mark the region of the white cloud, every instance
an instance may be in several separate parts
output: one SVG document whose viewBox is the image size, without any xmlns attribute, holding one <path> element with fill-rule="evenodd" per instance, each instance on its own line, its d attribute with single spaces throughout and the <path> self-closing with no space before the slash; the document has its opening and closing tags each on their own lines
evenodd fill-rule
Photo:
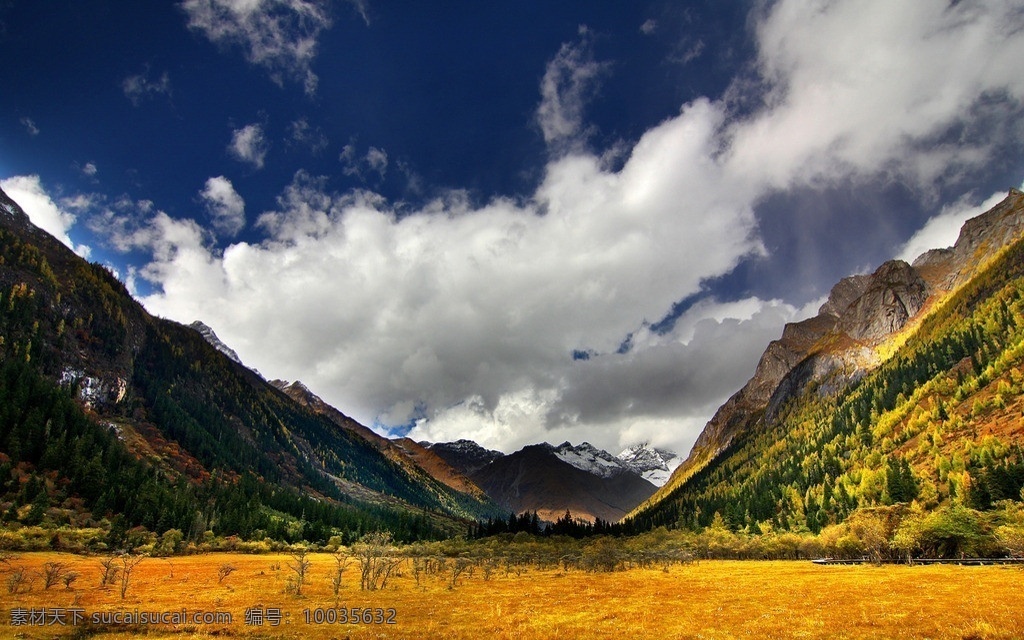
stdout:
<svg viewBox="0 0 1024 640">
<path fill-rule="evenodd" d="M 129 76 L 122 81 L 122 89 L 125 95 L 136 107 L 146 100 L 161 95 L 170 96 L 172 91 L 169 75 L 165 70 L 157 80 L 150 80 L 148 68 L 143 73 Z"/>
<path fill-rule="evenodd" d="M 853 175 L 889 172 L 927 190 L 939 178 L 964 166 L 984 166 L 995 141 L 982 133 L 942 145 L 943 136 L 952 127 L 970 122 L 972 107 L 985 100 L 993 102 L 1003 121 L 1014 121 L 1024 99 L 1024 79 L 1018 62 L 1024 58 L 1023 15 L 1012 2 L 915 3 L 880 0 L 825 2 L 818 0 L 786 0 L 776 3 L 757 29 L 759 71 L 768 88 L 767 107 L 731 129 L 729 159 L 737 180 L 754 180 L 767 188 L 784 189 L 794 185 L 812 185 Z"/>
<path fill-rule="evenodd" d="M 607 66 L 594 60 L 587 29 L 580 27 L 581 42 L 563 44 L 557 55 L 548 64 L 541 83 L 541 101 L 536 116 L 546 142 L 550 145 L 577 145 L 586 139 L 587 133 L 584 123 L 584 110 L 587 102 L 596 88 L 599 79 Z"/>
<path fill-rule="evenodd" d="M 324 150 L 328 145 L 328 140 L 326 134 L 318 127 L 311 126 L 305 118 L 301 118 L 292 122 L 289 127 L 290 142 L 307 147 L 311 150 L 313 154 L 317 154 Z"/>
<path fill-rule="evenodd" d="M 28 216 L 31 222 L 51 235 L 81 256 L 88 258 L 91 248 L 84 245 L 75 245 L 68 234 L 76 221 L 76 216 L 55 203 L 44 189 L 38 175 L 16 176 L 0 180 L 0 188 L 13 200 L 18 203 Z"/>
<path fill-rule="evenodd" d="M 330 193 L 326 180 L 301 172 L 256 224 L 269 235 L 264 242 L 212 250 L 198 227 L 158 217 L 144 228 L 155 258 L 140 274 L 161 288 L 143 301 L 151 311 L 182 320 L 205 319 L 246 360 L 274 377 L 303 380 L 331 402 L 365 422 L 401 423 L 427 414 L 413 434 L 434 439 L 473 437 L 490 447 L 507 448 L 544 439 L 585 439 L 610 449 L 644 439 L 685 449 L 721 400 L 744 382 L 770 338 L 778 337 L 782 324 L 809 312 L 774 300 L 706 301 L 693 305 L 664 337 L 645 328 L 666 315 L 676 301 L 700 293 L 707 279 L 731 272 L 744 257 L 763 253 L 753 208 L 773 192 L 884 176 L 904 180 L 926 193 L 933 181 L 989 159 L 993 139 L 974 119 L 972 107 L 985 98 L 996 106 L 985 117 L 1013 123 L 1024 93 L 1017 60 L 1024 59 L 1024 16 L 1007 3 L 913 3 L 781 0 L 755 16 L 762 101 L 737 115 L 729 99 L 748 86 L 738 81 L 727 100 L 696 99 L 640 137 L 617 171 L 579 145 L 588 132 L 582 109 L 600 70 L 579 43 L 561 48 L 545 74 L 538 118 L 547 141 L 555 148 L 537 191 L 523 201 L 497 199 L 477 207 L 456 190 L 416 211 L 399 210 L 371 192 Z M 954 125 L 979 134 L 952 144 L 938 144 Z M 365 162 L 353 145 L 341 161 Z M 596 354 L 589 361 L 572 360 L 577 350 Z M 618 354 L 621 343 L 632 334 L 632 349 Z"/>
<path fill-rule="evenodd" d="M 351 176 L 355 176 L 365 181 L 368 173 L 376 173 L 380 179 L 384 179 L 388 165 L 388 156 L 385 150 L 371 146 L 363 157 L 358 157 L 356 145 L 352 142 L 344 146 L 338 159 L 343 163 L 343 174 Z"/>
<path fill-rule="evenodd" d="M 237 160 L 251 164 L 257 169 L 263 169 L 269 146 L 261 125 L 254 123 L 233 131 L 232 140 L 228 147 L 228 152 Z"/>
<path fill-rule="evenodd" d="M 712 150 L 718 117 L 709 102 L 702 102 L 643 137 L 620 173 L 607 172 L 593 155 L 567 155 L 552 163 L 533 203 L 519 204 L 500 199 L 474 209 L 459 192 L 398 217 L 380 198 L 365 192 L 337 195 L 324 192 L 325 181 L 300 173 L 278 200 L 279 210 L 263 214 L 257 224 L 272 236 L 262 245 L 237 244 L 197 262 L 209 271 L 201 280 L 192 261 L 178 269 L 177 258 L 153 263 L 164 291 L 144 299 L 148 309 L 170 317 L 202 318 L 223 328 L 224 338 L 248 362 L 281 378 L 300 378 L 367 423 L 382 415 L 401 422 L 399 407 L 426 406 L 434 424 L 444 424 L 447 408 L 473 397 L 488 411 L 515 416 L 538 398 L 552 398 L 564 384 L 558 377 L 576 372 L 571 352 L 578 348 L 612 353 L 627 334 L 668 312 L 674 301 L 700 290 L 702 279 L 730 271 L 745 254 L 762 251 L 754 236 L 754 217 L 741 190 L 720 188 L 692 193 L 697 185 L 711 185 L 720 179 L 714 165 L 702 162 Z M 544 439 L 547 419 L 543 412 L 533 416 L 538 432 L 521 431 L 522 438 Z"/>
<path fill-rule="evenodd" d="M 98 169 L 97 165 L 93 162 L 87 162 L 81 169 L 82 173 L 88 177 L 94 177 L 98 174 Z"/>
<path fill-rule="evenodd" d="M 37 136 L 40 132 L 34 121 L 28 117 L 21 117 L 20 122 L 28 134 L 33 137 Z"/>
<path fill-rule="evenodd" d="M 236 236 L 245 226 L 245 204 L 243 199 L 235 190 L 230 180 L 222 176 L 208 178 L 200 194 L 207 210 L 211 217 L 214 228 L 223 235 L 230 237 Z"/>
<path fill-rule="evenodd" d="M 640 28 L 640 32 L 645 35 L 649 35 L 653 33 L 657 30 L 657 22 L 653 19 L 649 19 L 641 24 Z"/>
<path fill-rule="evenodd" d="M 307 94 L 315 94 L 319 79 L 310 67 L 316 55 L 321 33 L 330 27 L 329 3 L 325 0 L 184 0 L 180 5 L 187 15 L 189 27 L 204 34 L 210 41 L 216 44 L 241 47 L 247 60 L 252 64 L 264 67 L 276 83 L 282 84 L 285 79 L 301 82 Z M 365 20 L 365 7 L 357 3 Z"/>
</svg>

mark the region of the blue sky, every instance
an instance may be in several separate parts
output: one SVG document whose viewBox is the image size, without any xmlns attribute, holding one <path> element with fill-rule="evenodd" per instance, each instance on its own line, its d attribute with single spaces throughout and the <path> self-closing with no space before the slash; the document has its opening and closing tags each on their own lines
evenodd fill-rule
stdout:
<svg viewBox="0 0 1024 640">
<path fill-rule="evenodd" d="M 365 423 L 438 441 L 467 437 L 506 451 L 533 441 L 587 440 L 612 450 L 646 440 L 685 451 L 716 407 L 745 382 L 768 341 L 780 335 L 783 324 L 813 313 L 836 279 L 953 239 L 963 220 L 1024 179 L 1024 75 L 1024 12 L 1012 1 L 921 2 L 785 0 L 754 2 L 389 3 L 372 0 L 188 0 L 150 4 L 82 0 L 71 2 L 0 2 L 0 184 L 43 226 L 83 254 L 114 269 L 152 312 L 180 321 L 204 320 L 250 364 L 271 378 L 301 379 L 321 396 Z"/>
</svg>

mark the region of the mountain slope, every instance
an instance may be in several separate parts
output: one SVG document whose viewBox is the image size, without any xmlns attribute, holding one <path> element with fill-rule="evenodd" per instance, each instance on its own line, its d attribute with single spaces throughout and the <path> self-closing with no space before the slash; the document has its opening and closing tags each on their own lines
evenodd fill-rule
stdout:
<svg viewBox="0 0 1024 640">
<path fill-rule="evenodd" d="M 290 384 L 280 380 L 275 380 L 270 383 L 300 404 L 329 419 L 341 428 L 365 440 L 436 496 L 438 501 L 445 505 L 449 512 L 471 519 L 482 519 L 490 517 L 503 517 L 508 514 L 488 498 L 482 490 L 462 475 L 456 472 L 438 458 L 415 443 L 406 439 L 396 442 L 379 435 L 341 412 L 310 391 L 304 384 L 298 381 Z"/>
<path fill-rule="evenodd" d="M 1019 402 L 1024 334 L 1021 312 L 1024 287 L 1024 195 L 1014 189 L 1000 205 L 965 224 L 955 247 L 926 253 L 911 265 L 898 261 L 888 262 L 871 275 L 843 279 L 815 318 L 787 326 L 781 339 L 769 345 L 752 379 L 717 412 L 697 441 L 689 457 L 662 489 L 631 515 L 638 528 L 679 523 L 705 527 L 717 511 L 736 527 L 771 522 L 776 526 L 818 529 L 860 507 L 917 499 L 926 507 L 957 499 L 984 507 L 997 496 L 1017 499 L 1024 480 Z"/>
<path fill-rule="evenodd" d="M 88 421 L 117 436 L 103 451 L 126 450 L 139 464 L 140 483 L 153 487 L 154 496 L 183 482 L 193 489 L 192 513 L 179 513 L 173 523 L 133 519 L 132 524 L 195 530 L 209 526 L 219 532 L 246 535 L 284 531 L 285 524 L 298 522 L 287 535 L 325 540 L 333 529 L 353 532 L 386 526 L 405 538 L 463 528 L 454 518 L 473 518 L 478 514 L 448 490 L 388 458 L 367 440 L 300 404 L 212 346 L 194 329 L 150 316 L 106 269 L 86 262 L 34 225 L 14 202 L 0 191 L 0 359 L 9 374 L 4 391 L 8 406 L 17 408 L 32 385 L 75 397 L 78 408 L 67 411 Z M 66 440 L 56 423 L 18 417 L 1 426 L 0 449 L 14 466 L 25 461 L 31 474 L 49 468 L 68 479 L 78 477 L 77 460 L 27 449 L 27 440 Z M 200 505 L 202 491 L 238 494 L 237 522 L 221 516 L 227 507 L 208 495 Z M 47 485 L 53 499 L 67 499 L 92 493 L 74 482 L 59 496 Z M 110 515 L 125 515 L 132 506 L 116 500 Z M 109 504 L 98 495 L 85 506 L 93 511 Z M 100 471 L 112 474 L 110 463 L 100 457 Z"/>
</svg>

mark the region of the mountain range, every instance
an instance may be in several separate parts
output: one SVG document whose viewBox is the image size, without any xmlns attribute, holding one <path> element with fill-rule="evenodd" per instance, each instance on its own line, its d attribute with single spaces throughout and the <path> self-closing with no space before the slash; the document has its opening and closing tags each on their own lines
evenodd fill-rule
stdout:
<svg viewBox="0 0 1024 640">
<path fill-rule="evenodd" d="M 107 473 L 105 458 L 116 454 L 130 461 L 134 478 L 100 492 L 90 500 L 75 502 L 83 459 L 63 460 L 54 447 L 69 446 L 70 436 L 46 437 L 54 416 L 42 421 L 25 417 L 26 408 L 7 403 L 21 415 L 7 419 L 0 434 L 1 461 L 13 467 L 0 503 L 17 511 L 33 500 L 47 504 L 40 519 L 70 516 L 83 525 L 122 515 L 128 525 L 159 529 L 172 526 L 194 537 L 209 529 L 218 534 L 326 537 L 328 532 L 349 525 L 352 536 L 368 528 L 387 527 L 408 538 L 452 534 L 474 520 L 506 517 L 510 511 L 537 511 L 552 521 L 569 509 L 577 518 L 617 520 L 656 489 L 638 474 L 651 473 L 634 455 L 633 468 L 591 445 L 541 445 L 506 456 L 467 442 L 425 446 L 407 439 L 391 440 L 356 422 L 297 382 L 269 381 L 243 364 L 237 354 L 200 320 L 185 326 L 149 315 L 105 267 L 87 262 L 32 224 L 18 205 L 0 191 L 0 302 L 0 359 L 15 379 L 2 389 L 5 398 L 19 397 L 23 381 L 74 401 L 65 409 L 104 445 L 90 455 L 98 459 L 96 473 Z M 158 504 L 187 486 L 180 514 L 161 523 Z M 154 505 L 135 514 L 128 506 L 128 490 L 152 496 Z M 512 476 L 522 467 L 546 483 L 531 491 Z M 57 479 L 26 495 L 17 488 L 53 472 Z M 310 499 L 320 505 L 320 518 L 308 517 Z M 246 503 L 227 515 L 224 502 Z M 23 442 L 41 443 L 32 451 Z"/>
<path fill-rule="evenodd" d="M 985 510 L 1004 500 L 1020 500 L 1024 486 L 1024 400 L 1024 194 L 1013 189 L 1001 204 L 966 223 L 953 247 L 928 251 L 911 264 L 897 259 L 837 283 L 815 317 L 787 325 L 778 339 L 768 344 L 751 379 L 714 414 L 684 461 L 671 452 L 640 444 L 613 455 L 588 443 L 534 444 L 507 455 L 466 440 L 438 444 L 385 438 L 331 406 L 298 381 L 267 380 L 251 369 L 201 321 L 186 326 L 149 315 L 106 268 L 84 260 L 31 223 L 19 206 L 0 190 L 0 509 L 6 522 L 96 527 L 110 531 L 109 544 L 121 544 L 132 526 L 155 532 L 177 529 L 191 540 L 208 535 L 324 542 L 336 535 L 349 542 L 369 530 L 387 528 L 404 540 L 460 535 L 470 522 L 532 511 L 551 523 L 569 513 L 580 520 L 618 522 L 630 533 L 663 526 L 699 529 L 717 523 L 753 532 L 783 529 L 817 532 L 861 509 L 905 503 L 926 510 L 954 504 Z"/>
<path fill-rule="evenodd" d="M 542 521 L 553 522 L 569 511 L 573 517 L 593 522 L 598 519 L 608 522 L 616 522 L 655 491 L 657 487 L 642 475 L 662 473 L 667 464 L 661 456 L 674 460 L 674 454 L 666 452 L 657 453 L 641 445 L 628 450 L 632 455 L 624 460 L 585 442 L 575 446 L 568 442 L 556 446 L 545 443 L 527 446 L 511 454 L 486 449 L 468 439 L 449 443 L 421 443 L 467 476 L 498 504 L 513 513 L 536 512 Z"/>
</svg>

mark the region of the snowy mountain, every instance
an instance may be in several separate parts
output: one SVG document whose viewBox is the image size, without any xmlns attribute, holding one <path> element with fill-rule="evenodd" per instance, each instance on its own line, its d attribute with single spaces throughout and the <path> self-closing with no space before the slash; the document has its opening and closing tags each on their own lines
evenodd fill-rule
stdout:
<svg viewBox="0 0 1024 640">
<path fill-rule="evenodd" d="M 235 351 L 221 341 L 211 327 L 198 320 L 188 325 L 192 328 L 199 332 L 203 337 L 207 341 L 219 351 L 235 362 L 241 365 L 243 364 Z"/>
<path fill-rule="evenodd" d="M 650 447 L 648 443 L 642 443 L 628 448 L 621 452 L 618 456 L 620 462 L 656 486 L 663 486 L 673 472 L 682 462 L 682 458 L 674 452 L 668 450 Z"/>
<path fill-rule="evenodd" d="M 584 442 L 575 447 L 567 441 L 552 450 L 556 456 L 576 468 L 593 474 L 602 478 L 610 478 L 630 469 L 623 461 L 602 450 L 595 447 L 589 443 Z"/>
</svg>

